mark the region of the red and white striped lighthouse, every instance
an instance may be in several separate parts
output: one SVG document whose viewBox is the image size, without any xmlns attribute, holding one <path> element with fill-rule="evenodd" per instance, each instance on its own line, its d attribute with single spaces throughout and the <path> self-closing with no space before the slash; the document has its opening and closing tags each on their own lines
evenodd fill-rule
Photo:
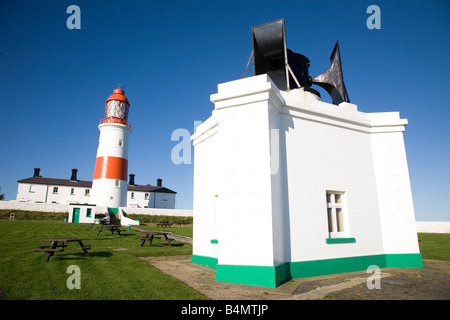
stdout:
<svg viewBox="0 0 450 320">
<path fill-rule="evenodd" d="M 127 204 L 127 185 L 128 163 L 128 143 L 131 130 L 127 123 L 128 115 L 130 104 L 124 93 L 126 93 L 120 87 L 114 90 L 112 95 L 106 100 L 105 117 L 101 122 L 99 126 L 100 134 L 92 187 L 91 202 L 99 206 L 103 206 L 113 208 L 125 207 Z"/>
</svg>

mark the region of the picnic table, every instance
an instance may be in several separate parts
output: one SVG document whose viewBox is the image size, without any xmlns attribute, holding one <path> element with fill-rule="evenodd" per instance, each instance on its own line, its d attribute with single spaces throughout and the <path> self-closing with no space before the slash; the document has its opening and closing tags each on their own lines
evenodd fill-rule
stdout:
<svg viewBox="0 0 450 320">
<path fill-rule="evenodd" d="M 170 221 L 164 220 L 159 222 L 158 221 L 157 226 L 168 227 L 169 227 L 173 224 L 168 222 Z"/>
<path fill-rule="evenodd" d="M 32 250 L 35 252 L 45 252 L 47 253 L 45 261 L 48 262 L 51 256 L 53 256 L 56 252 L 60 252 L 66 250 L 63 248 L 67 247 L 69 242 L 78 242 L 81 248 L 87 257 L 91 257 L 90 256 L 87 250 L 91 250 L 91 245 L 84 245 L 82 242 L 81 238 L 76 238 L 70 237 L 72 238 L 62 238 L 42 239 L 39 241 L 44 242 L 51 242 L 51 244 L 46 246 L 41 246 L 37 249 Z"/>
<path fill-rule="evenodd" d="M 114 232 L 115 232 L 119 234 L 120 237 L 121 235 L 121 231 L 123 231 L 119 228 L 123 226 L 119 225 L 112 225 L 102 224 L 101 227 L 102 228 L 98 231 L 97 236 L 102 232 L 104 228 L 109 229 L 113 236 Z"/>
<path fill-rule="evenodd" d="M 152 245 L 153 238 L 156 236 L 158 237 L 156 238 L 161 238 L 161 236 L 163 236 L 171 248 L 172 246 L 170 241 L 175 239 L 169 239 L 167 236 L 168 233 L 166 232 L 162 232 L 150 230 L 140 230 L 138 231 L 146 235 L 144 237 L 136 238 L 142 240 L 141 247 L 144 245 L 147 240 L 149 240 L 149 244 Z"/>
<path fill-rule="evenodd" d="M 187 225 L 188 223 L 188 221 L 186 220 L 178 220 L 180 221 L 176 221 L 174 222 L 180 226 L 183 224 L 183 225 Z"/>
</svg>

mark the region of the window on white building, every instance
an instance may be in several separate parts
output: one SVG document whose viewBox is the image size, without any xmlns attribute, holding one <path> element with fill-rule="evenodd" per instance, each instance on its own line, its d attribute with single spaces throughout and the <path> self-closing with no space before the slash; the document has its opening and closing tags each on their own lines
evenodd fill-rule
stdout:
<svg viewBox="0 0 450 320">
<path fill-rule="evenodd" d="M 31 193 L 35 193 L 35 186 L 34 185 L 30 185 L 29 188 L 29 192 Z"/>
<path fill-rule="evenodd" d="M 115 182 L 115 187 L 119 187 L 120 185 L 120 180 L 116 179 Z"/>
<path fill-rule="evenodd" d="M 121 139 L 119 139 L 119 144 L 118 142 L 119 147 L 123 147 L 123 140 Z"/>
<path fill-rule="evenodd" d="M 149 200 L 149 193 L 145 193 L 145 200 Z"/>
<path fill-rule="evenodd" d="M 85 196 L 89 196 L 90 194 L 90 189 L 85 189 Z"/>
<path fill-rule="evenodd" d="M 345 206 L 345 193 L 338 191 L 327 191 L 326 194 L 327 207 L 328 225 L 328 230 L 330 238 L 337 237 L 344 237 L 346 231 L 345 214 L 346 209 Z"/>
<path fill-rule="evenodd" d="M 131 192 L 131 199 L 134 199 L 134 192 Z"/>
<path fill-rule="evenodd" d="M 58 187 L 53 187 L 53 193 L 56 194 L 58 193 Z"/>
<path fill-rule="evenodd" d="M 70 195 L 74 195 L 74 188 L 71 188 L 70 191 Z"/>
</svg>

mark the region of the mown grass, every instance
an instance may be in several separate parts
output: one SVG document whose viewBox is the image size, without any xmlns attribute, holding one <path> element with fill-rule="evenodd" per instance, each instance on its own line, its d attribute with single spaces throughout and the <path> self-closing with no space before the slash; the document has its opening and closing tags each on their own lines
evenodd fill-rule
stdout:
<svg viewBox="0 0 450 320">
<path fill-rule="evenodd" d="M 450 234 L 426 233 L 418 233 L 418 237 L 420 250 L 423 259 L 428 259 L 443 260 L 450 261 Z"/>
<path fill-rule="evenodd" d="M 33 220 L 16 220 L 13 224 L 3 218 L 0 222 L 0 286 L 4 290 L 6 299 L 15 300 L 160 300 L 168 299 L 185 300 L 207 299 L 207 298 L 176 279 L 160 271 L 143 261 L 139 257 L 186 255 L 192 254 L 192 245 L 175 241 L 172 248 L 162 239 L 155 239 L 152 246 L 146 245 L 142 248 L 138 239 L 142 234 L 134 230 L 124 231 L 122 238 L 105 230 L 97 237 L 98 225 L 92 227 L 88 224 L 71 224 L 60 222 L 62 217 L 57 214 L 44 218 L 48 220 L 55 219 L 59 222 L 44 221 L 38 213 L 31 215 L 27 213 L 28 218 L 33 217 Z M 424 259 L 450 260 L 450 234 L 432 234 L 418 233 L 421 254 Z M 81 237 L 84 243 L 92 245 L 91 258 L 86 258 L 77 243 L 72 243 L 62 252 L 56 253 L 47 264 L 44 260 L 45 253 L 32 250 L 44 244 L 40 239 L 53 237 Z M 71 265 L 77 265 L 81 271 L 81 289 L 68 290 L 66 282 L 70 275 L 66 269 Z M 139 227 L 172 232 L 176 234 L 192 237 L 192 227 L 157 227 L 153 224 Z"/>
<path fill-rule="evenodd" d="M 104 229 L 97 237 L 98 226 L 91 226 L 87 224 L 70 224 L 59 222 L 25 221 L 16 220 L 13 224 L 3 219 L 0 223 L 0 285 L 4 290 L 6 299 L 37 300 L 41 299 L 50 300 L 150 300 L 155 299 L 159 300 L 170 299 L 185 300 L 206 299 L 205 297 L 176 279 L 160 271 L 143 261 L 139 257 L 179 255 L 191 255 L 192 245 L 174 241 L 172 248 L 162 239 L 154 239 L 152 247 L 147 244 L 141 248 L 138 238 L 142 234 L 133 230 L 123 232 L 122 238 Z M 47 264 L 44 260 L 45 252 L 33 252 L 38 246 L 45 245 L 40 239 L 54 237 L 81 237 L 84 244 L 92 245 L 90 252 L 91 258 L 86 258 L 77 243 L 72 243 L 62 252 L 56 253 Z M 81 272 L 81 289 L 68 289 L 66 283 L 71 274 L 67 273 L 67 268 L 71 265 L 77 265 Z M 178 229 L 191 229 L 186 226 Z"/>
</svg>

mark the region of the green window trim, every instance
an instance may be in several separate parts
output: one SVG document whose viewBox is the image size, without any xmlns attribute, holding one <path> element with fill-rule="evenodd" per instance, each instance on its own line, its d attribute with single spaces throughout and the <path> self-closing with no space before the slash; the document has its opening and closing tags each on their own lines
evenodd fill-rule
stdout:
<svg viewBox="0 0 450 320">
<path fill-rule="evenodd" d="M 325 240 L 327 244 L 342 243 L 355 243 L 356 241 L 356 239 L 354 238 L 326 238 Z"/>
<path fill-rule="evenodd" d="M 218 244 L 218 239 L 211 239 L 211 244 Z"/>
</svg>

